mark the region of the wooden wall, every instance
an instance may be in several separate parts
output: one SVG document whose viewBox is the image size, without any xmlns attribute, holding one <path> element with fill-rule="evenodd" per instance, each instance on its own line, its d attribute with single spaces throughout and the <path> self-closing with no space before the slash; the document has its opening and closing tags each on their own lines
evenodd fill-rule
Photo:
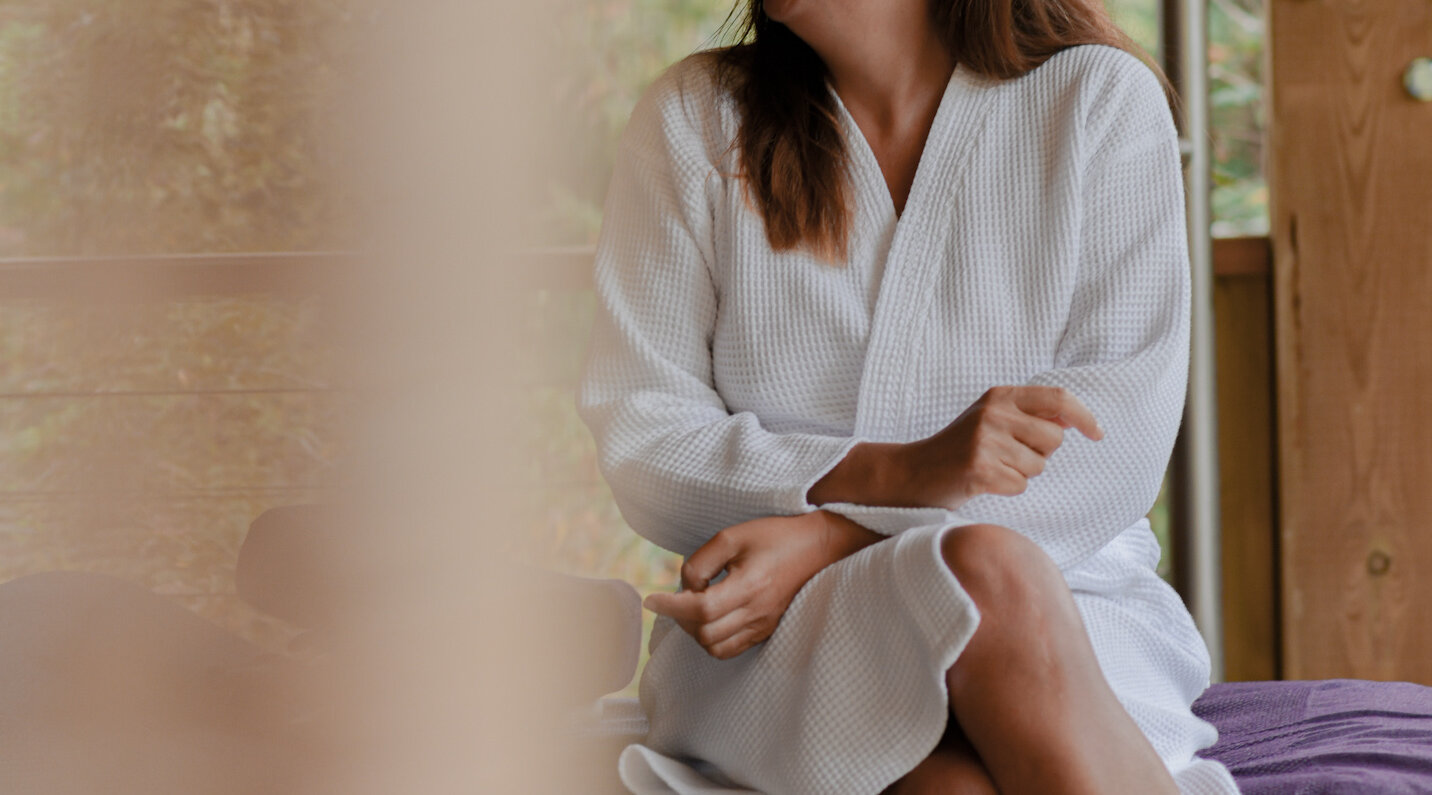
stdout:
<svg viewBox="0 0 1432 795">
<path fill-rule="evenodd" d="M 1281 663 L 1286 678 L 1362 677 L 1432 682 L 1432 493 L 1432 103 L 1415 102 L 1404 93 L 1400 75 L 1414 57 L 1432 55 L 1432 4 L 1424 0 L 1271 0 L 1271 185 L 1276 369 Z"/>
</svg>

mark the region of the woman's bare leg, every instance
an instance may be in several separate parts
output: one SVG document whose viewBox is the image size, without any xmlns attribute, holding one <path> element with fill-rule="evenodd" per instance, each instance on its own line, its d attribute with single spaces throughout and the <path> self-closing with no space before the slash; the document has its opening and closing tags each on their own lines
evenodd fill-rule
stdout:
<svg viewBox="0 0 1432 795">
<path fill-rule="evenodd" d="M 952 719 L 938 747 L 912 771 L 884 791 L 883 795 L 998 795 L 998 790 L 981 760 L 957 723 Z"/>
<path fill-rule="evenodd" d="M 947 673 L 951 709 L 1000 793 L 1177 793 L 1177 789 L 1157 753 L 1116 698 L 1102 674 L 1077 608 L 1059 570 L 1039 547 L 1010 529 L 991 525 L 976 525 L 949 531 L 941 548 L 948 566 L 982 611 L 981 624 L 953 667 Z"/>
</svg>

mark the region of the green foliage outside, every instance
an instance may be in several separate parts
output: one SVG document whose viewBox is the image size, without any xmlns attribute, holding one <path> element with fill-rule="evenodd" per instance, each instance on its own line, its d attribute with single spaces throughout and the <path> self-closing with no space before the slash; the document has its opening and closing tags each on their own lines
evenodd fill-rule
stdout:
<svg viewBox="0 0 1432 795">
<path fill-rule="evenodd" d="M 1217 237 L 1268 234 L 1268 189 L 1263 167 L 1266 122 L 1264 68 L 1266 18 L 1264 0 L 1211 0 L 1209 7 L 1209 74 L 1213 159 L 1213 235 Z"/>
</svg>

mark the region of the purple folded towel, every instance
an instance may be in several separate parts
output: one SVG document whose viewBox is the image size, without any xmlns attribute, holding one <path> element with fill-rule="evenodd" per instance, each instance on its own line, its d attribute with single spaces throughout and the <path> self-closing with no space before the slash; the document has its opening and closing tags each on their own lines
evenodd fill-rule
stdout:
<svg viewBox="0 0 1432 795">
<path fill-rule="evenodd" d="M 1196 714 L 1219 727 L 1219 741 L 1200 755 L 1225 763 L 1246 795 L 1328 795 L 1348 793 L 1432 793 L 1432 688 L 1410 683 L 1338 680 L 1230 683 L 1212 686 L 1193 706 Z"/>
</svg>

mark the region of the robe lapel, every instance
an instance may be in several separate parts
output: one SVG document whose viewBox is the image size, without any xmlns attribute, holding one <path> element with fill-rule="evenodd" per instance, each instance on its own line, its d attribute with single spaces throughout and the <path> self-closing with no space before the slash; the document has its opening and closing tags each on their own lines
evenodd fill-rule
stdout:
<svg viewBox="0 0 1432 795">
<path fill-rule="evenodd" d="M 955 230 L 950 229 L 950 203 L 959 200 L 964 175 L 983 130 L 999 84 L 960 65 L 955 70 L 943 96 L 921 156 L 905 209 L 896 223 L 882 275 L 864 363 L 854 431 L 858 437 L 875 440 L 904 441 L 911 407 L 914 373 L 930 316 L 935 276 L 948 266 L 946 240 Z M 883 189 L 883 179 L 869 147 L 861 140 L 851 144 L 864 155 L 853 160 L 856 169 L 873 170 Z"/>
</svg>

